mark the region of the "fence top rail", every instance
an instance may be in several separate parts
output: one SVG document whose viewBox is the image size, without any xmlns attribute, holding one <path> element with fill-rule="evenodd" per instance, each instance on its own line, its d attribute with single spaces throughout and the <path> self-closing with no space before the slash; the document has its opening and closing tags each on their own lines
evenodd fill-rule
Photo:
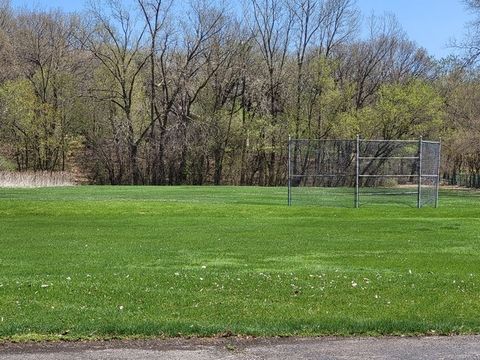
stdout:
<svg viewBox="0 0 480 360">
<path fill-rule="evenodd" d="M 359 156 L 358 159 L 361 160 L 383 160 L 387 159 L 400 160 L 415 160 L 420 158 L 417 156 L 405 157 L 394 157 L 396 156 L 388 157 L 384 157 L 380 156 L 376 157 L 375 156 L 365 157 Z"/>
<path fill-rule="evenodd" d="M 437 175 L 427 174 L 423 174 L 419 176 L 418 171 L 417 173 L 411 174 L 360 174 L 357 176 L 362 177 L 382 178 L 395 177 L 401 178 L 406 177 L 413 177 L 417 178 L 422 177 L 422 178 L 427 177 L 437 178 L 439 176 Z"/>
<path fill-rule="evenodd" d="M 354 174 L 343 173 L 339 173 L 337 174 L 292 174 L 291 176 L 292 178 L 305 177 L 352 177 L 356 175 Z"/>
<path fill-rule="evenodd" d="M 290 138 L 288 142 L 356 142 L 356 139 L 298 139 Z M 414 140 L 416 139 L 408 139 L 404 140 L 398 139 L 365 139 L 359 138 L 358 141 L 361 142 L 388 142 L 411 143 L 418 143 L 421 139 Z M 423 143 L 440 144 L 440 141 L 425 140 L 421 140 Z"/>
<path fill-rule="evenodd" d="M 393 142 L 398 143 L 417 143 L 421 140 L 402 140 L 394 139 L 390 140 L 374 139 L 359 139 L 359 142 L 363 142 L 367 143 L 371 142 L 374 143 L 378 142 L 391 143 Z"/>
<path fill-rule="evenodd" d="M 354 142 L 357 140 L 353 139 L 294 139 L 292 138 L 288 140 L 291 142 Z"/>
</svg>

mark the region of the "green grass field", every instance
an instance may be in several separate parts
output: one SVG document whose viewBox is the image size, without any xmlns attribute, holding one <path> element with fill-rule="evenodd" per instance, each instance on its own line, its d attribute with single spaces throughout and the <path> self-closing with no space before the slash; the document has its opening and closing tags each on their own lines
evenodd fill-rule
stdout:
<svg viewBox="0 0 480 360">
<path fill-rule="evenodd" d="M 32 189 L 0 189 L 0 338 L 13 340 L 97 338 L 229 334 L 276 335 L 480 333 L 480 195 L 473 192 L 462 195 L 447 192 L 441 194 L 441 207 L 420 209 L 404 206 L 366 206 L 360 209 L 301 206 L 287 207 L 285 188 L 213 187 L 91 187 Z"/>
</svg>

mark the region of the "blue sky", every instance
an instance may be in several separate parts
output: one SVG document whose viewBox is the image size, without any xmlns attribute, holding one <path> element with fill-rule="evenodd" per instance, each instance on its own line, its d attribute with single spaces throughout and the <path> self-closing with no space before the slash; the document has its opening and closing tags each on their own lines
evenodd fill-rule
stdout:
<svg viewBox="0 0 480 360">
<path fill-rule="evenodd" d="M 461 39 L 465 31 L 465 25 L 470 19 L 470 15 L 464 6 L 462 0 L 357 0 L 358 5 L 364 16 L 368 16 L 372 14 L 381 15 L 385 13 L 391 13 L 396 15 L 400 23 L 410 38 L 426 49 L 434 56 L 442 57 L 454 51 L 447 47 L 447 43 L 454 38 Z M 13 6 L 44 8 L 58 8 L 68 11 L 81 11 L 84 7 L 85 1 L 81 0 L 12 0 Z"/>
<path fill-rule="evenodd" d="M 377 15 L 381 15 L 385 13 L 391 13 L 396 15 L 400 23 L 411 39 L 421 46 L 426 48 L 430 53 L 438 57 L 443 57 L 454 51 L 446 45 L 454 38 L 461 40 L 465 33 L 465 26 L 471 19 L 471 15 L 465 7 L 462 0 L 357 0 L 359 6 L 364 16 L 368 16 L 373 12 Z"/>
</svg>

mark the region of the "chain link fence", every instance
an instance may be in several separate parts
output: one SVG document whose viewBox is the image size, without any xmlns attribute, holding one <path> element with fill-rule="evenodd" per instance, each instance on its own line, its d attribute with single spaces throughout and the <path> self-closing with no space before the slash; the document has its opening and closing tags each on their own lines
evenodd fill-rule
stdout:
<svg viewBox="0 0 480 360">
<path fill-rule="evenodd" d="M 288 204 L 310 204 L 315 205 L 357 207 L 373 204 L 402 204 L 419 207 L 438 205 L 438 191 L 441 143 L 437 142 L 420 140 L 366 140 L 358 138 L 354 140 L 305 140 L 289 139 L 288 178 Z"/>
</svg>

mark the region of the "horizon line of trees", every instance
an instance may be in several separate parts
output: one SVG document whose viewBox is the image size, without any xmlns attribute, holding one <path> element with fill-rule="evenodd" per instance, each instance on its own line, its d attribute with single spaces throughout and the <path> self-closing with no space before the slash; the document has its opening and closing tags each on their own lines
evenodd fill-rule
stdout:
<svg viewBox="0 0 480 360">
<path fill-rule="evenodd" d="M 201 0 L 188 3 L 172 0 L 105 0 L 93 2 L 83 14 L 36 10 L 17 10 L 7 0 L 0 0 L 0 170 L 71 171 L 88 182 L 102 184 L 200 184 L 285 185 L 288 135 L 294 138 L 353 138 L 358 132 L 365 138 L 402 139 L 422 137 L 436 139 L 442 137 L 444 144 L 443 171 L 451 177 L 461 173 L 480 174 L 480 73 L 475 65 L 475 42 L 460 45 L 469 49 L 470 64 L 453 56 L 438 61 L 408 38 L 395 18 L 389 15 L 364 19 L 353 0 L 245 0 L 242 13 L 228 9 L 239 5 L 230 0 L 223 3 Z M 475 0 L 467 2 L 472 10 L 480 9 Z M 368 34 L 360 36 L 366 26 Z"/>
</svg>

